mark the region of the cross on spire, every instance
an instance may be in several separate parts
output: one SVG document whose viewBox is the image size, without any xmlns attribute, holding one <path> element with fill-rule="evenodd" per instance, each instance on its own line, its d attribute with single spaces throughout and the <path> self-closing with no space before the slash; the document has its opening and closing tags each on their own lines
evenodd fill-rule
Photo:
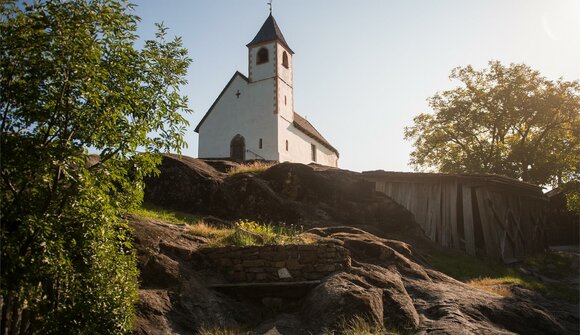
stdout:
<svg viewBox="0 0 580 335">
<path fill-rule="evenodd" d="M 269 6 L 269 10 L 271 16 L 272 13 L 272 0 L 268 0 L 270 1 L 267 3 Z"/>
</svg>

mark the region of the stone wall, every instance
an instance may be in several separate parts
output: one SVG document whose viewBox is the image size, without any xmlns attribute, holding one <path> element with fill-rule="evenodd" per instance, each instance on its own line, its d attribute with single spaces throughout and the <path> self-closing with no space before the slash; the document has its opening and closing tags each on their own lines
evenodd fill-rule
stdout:
<svg viewBox="0 0 580 335">
<path fill-rule="evenodd" d="M 209 260 L 211 264 L 224 274 L 226 280 L 232 283 L 253 282 L 303 281 L 320 279 L 333 272 L 350 267 L 350 259 L 348 251 L 343 247 L 333 244 L 313 244 L 311 245 L 283 245 L 240 247 L 232 246 L 217 248 L 209 248 L 201 250 Z"/>
</svg>

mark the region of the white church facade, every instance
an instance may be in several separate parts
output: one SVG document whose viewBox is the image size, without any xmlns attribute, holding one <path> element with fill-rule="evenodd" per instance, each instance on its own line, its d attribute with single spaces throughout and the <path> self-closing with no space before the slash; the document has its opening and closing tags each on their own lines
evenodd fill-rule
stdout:
<svg viewBox="0 0 580 335">
<path fill-rule="evenodd" d="M 261 159 L 283 162 L 287 161 L 307 164 L 312 163 L 335 167 L 338 165 L 339 152 L 317 131 L 311 123 L 294 111 L 293 80 L 293 65 L 292 58 L 294 53 L 287 44 L 271 13 L 253 40 L 247 45 L 249 53 L 249 72 L 247 77 L 239 72 L 235 73 L 194 130 L 200 135 L 198 157 L 203 158 L 213 158 L 230 159 L 238 161 Z"/>
</svg>

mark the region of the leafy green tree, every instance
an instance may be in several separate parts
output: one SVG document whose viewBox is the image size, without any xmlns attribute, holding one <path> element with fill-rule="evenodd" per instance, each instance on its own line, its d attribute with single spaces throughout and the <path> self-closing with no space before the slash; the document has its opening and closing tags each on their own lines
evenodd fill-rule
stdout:
<svg viewBox="0 0 580 335">
<path fill-rule="evenodd" d="M 491 61 L 488 69 L 476 70 L 470 66 L 454 68 L 451 73 L 450 79 L 459 81 L 460 85 L 453 89 L 437 93 L 428 100 L 434 114 L 423 113 L 414 118 L 414 125 L 405 129 L 405 139 L 414 141 L 414 150 L 411 155 L 411 163 L 417 169 L 432 169 L 447 173 L 486 173 L 503 175 L 540 185 L 555 185 L 580 178 L 580 85 L 579 81 L 547 80 L 538 72 L 523 64 L 512 64 L 505 66 L 497 61 Z"/>
<path fill-rule="evenodd" d="M 1 280 L 2 334 L 88 334 L 127 333 L 132 330 L 137 289 L 137 269 L 130 231 L 121 214 L 141 202 L 144 176 L 154 173 L 161 151 L 178 151 L 184 144 L 183 136 L 187 123 L 180 113 L 188 112 L 186 97 L 179 94 L 190 61 L 180 39 L 166 40 L 166 28 L 159 24 L 156 39 L 147 41 L 141 50 L 135 49 L 137 17 L 132 13 L 133 5 L 117 0 L 60 0 L 29 3 L 2 2 L 0 27 L 1 229 Z M 94 156 L 88 154 L 89 148 L 100 153 Z"/>
</svg>

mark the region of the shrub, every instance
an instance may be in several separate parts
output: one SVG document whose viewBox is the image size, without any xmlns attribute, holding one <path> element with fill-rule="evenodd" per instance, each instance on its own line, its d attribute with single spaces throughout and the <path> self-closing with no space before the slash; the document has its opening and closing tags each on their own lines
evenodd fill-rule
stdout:
<svg viewBox="0 0 580 335">
<path fill-rule="evenodd" d="M 166 40 L 167 29 L 159 24 L 155 39 L 144 41 L 142 49 L 136 49 L 138 17 L 134 15 L 134 5 L 127 1 L 107 0 L 45 1 L 1 1 L 0 38 L 0 173 L 0 220 L 1 272 L 0 298 L 2 334 L 128 334 L 133 332 L 138 283 L 138 274 L 130 230 L 120 215 L 142 202 L 144 178 L 154 173 L 161 160 L 158 152 L 179 151 L 183 145 L 187 121 L 180 113 L 188 113 L 187 99 L 178 92 L 184 84 L 190 60 L 179 38 Z M 89 150 L 99 154 L 89 156 Z"/>
</svg>

